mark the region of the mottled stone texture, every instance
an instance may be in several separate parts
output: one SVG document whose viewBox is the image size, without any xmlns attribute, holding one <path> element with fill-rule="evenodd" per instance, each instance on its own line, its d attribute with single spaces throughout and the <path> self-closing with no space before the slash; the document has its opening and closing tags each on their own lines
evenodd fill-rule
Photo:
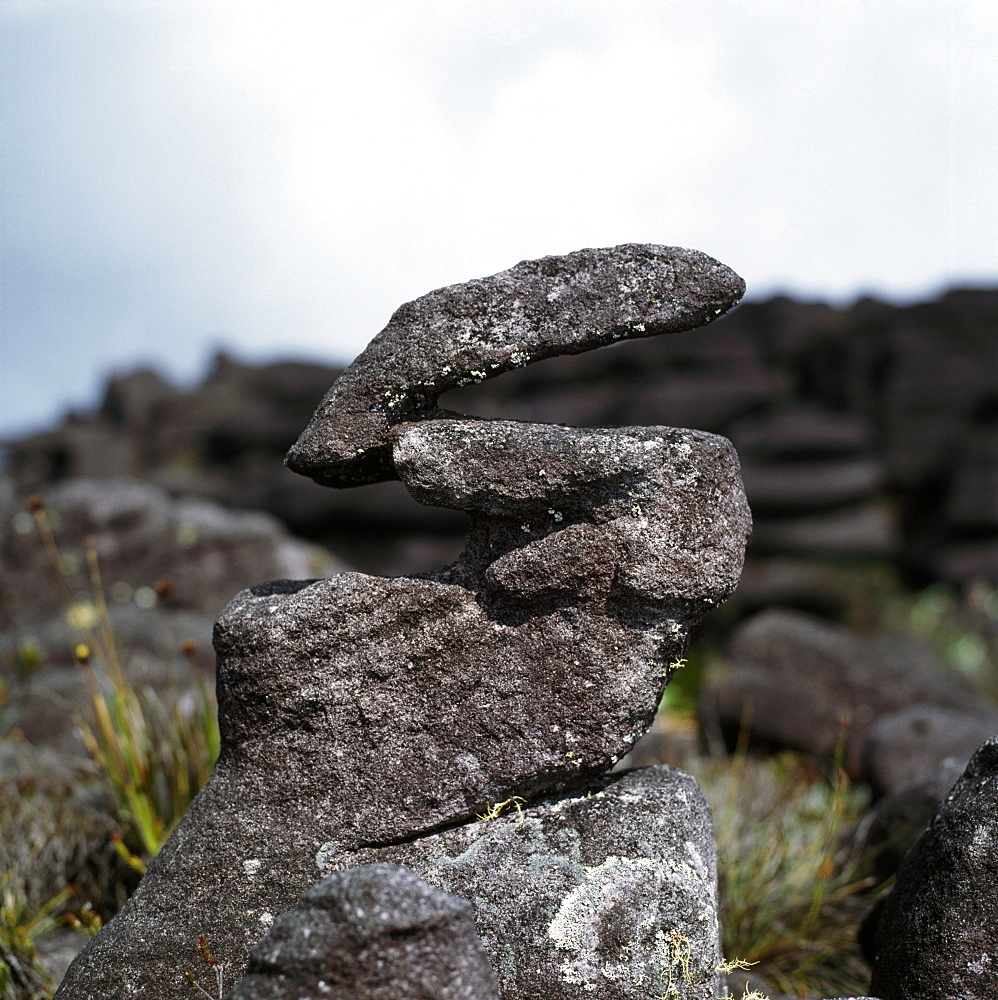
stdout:
<svg viewBox="0 0 998 1000">
<path fill-rule="evenodd" d="M 387 858 L 413 868 L 425 881 L 473 902 L 478 929 L 499 981 L 500 996 L 508 1000 L 575 1000 L 584 995 L 606 1000 L 639 1000 L 651 996 L 667 996 L 681 1000 L 711 1000 L 722 993 L 717 967 L 720 961 L 716 896 L 715 846 L 709 808 L 693 777 L 666 765 L 613 775 L 587 793 L 576 793 L 528 806 L 510 802 L 500 817 L 454 828 L 408 843 L 344 856 L 336 843 L 320 852 L 322 867 L 338 867 L 358 859 Z"/>
<path fill-rule="evenodd" d="M 229 996 L 229 1000 L 398 1000 L 497 1000 L 496 986 L 492 970 L 476 932 L 472 904 L 427 885 L 406 868 L 382 863 L 359 867 L 327 876 L 304 893 L 297 907 L 278 918 L 270 932 L 251 951 L 247 973 Z"/>
<path fill-rule="evenodd" d="M 334 384 L 287 458 L 289 467 L 324 484 L 345 486 L 394 478 L 389 433 L 395 423 L 438 415 L 436 400 L 447 389 L 490 378 L 531 362 L 559 355 L 580 353 L 619 340 L 692 329 L 708 323 L 733 306 L 744 294 L 744 281 L 731 270 L 701 252 L 681 248 L 630 244 L 524 261 L 505 272 L 436 290 L 399 308 L 384 329 Z"/>
<path fill-rule="evenodd" d="M 377 441 L 391 448 L 389 463 L 417 499 L 469 512 L 468 548 L 455 565 L 423 577 L 381 578 L 350 572 L 322 581 L 272 581 L 237 594 L 215 628 L 222 751 L 215 771 L 128 904 L 70 968 L 59 997 L 187 997 L 182 970 L 196 965 L 200 934 L 236 980 L 252 946 L 278 914 L 290 908 L 333 856 L 337 868 L 353 866 L 364 850 L 394 848 L 471 821 L 497 803 L 586 789 L 628 751 L 652 721 L 664 686 L 697 621 L 736 587 L 750 523 L 734 450 L 725 438 L 662 427 L 591 429 L 460 419 L 411 420 L 407 404 L 378 417 Z M 345 395 L 328 397 L 309 433 L 333 441 L 340 418 L 331 419 L 329 399 L 379 400 L 358 385 L 384 387 L 374 359 L 399 387 L 415 384 L 398 372 L 433 355 L 433 365 L 511 364 L 518 343 L 529 358 L 596 345 L 638 322 L 701 322 L 726 306 L 712 298 L 709 310 L 690 288 L 715 288 L 723 269 L 707 257 L 652 248 L 620 248 L 527 265 L 485 282 L 486 295 L 457 285 L 397 314 L 414 330 L 411 356 L 389 337 L 346 381 Z M 664 840 L 649 837 L 592 862 L 562 839 L 555 847 L 567 872 L 551 900 L 574 891 L 596 906 L 583 869 L 610 865 L 592 877 L 622 904 L 622 884 L 638 890 L 643 857 L 654 892 L 668 888 Z M 661 935 L 690 935 L 676 925 L 643 924 L 641 934 L 659 950 L 627 957 L 626 968 L 643 982 L 663 973 Z M 563 967 L 612 981 L 599 963 L 619 945 L 571 941 L 565 924 Z M 560 964 L 546 960 L 544 976 L 503 998 L 522 1000 L 567 997 Z M 348 473 L 323 451 L 318 460 L 333 482 L 363 475 L 365 446 L 353 444 Z M 697 863 L 682 843 L 675 865 L 699 864 L 699 914 L 714 864 L 701 843 Z M 573 808 L 597 829 L 603 801 L 631 802 L 621 791 Z M 445 316 L 466 318 L 467 328 L 422 320 L 439 306 Z M 607 925 L 620 935 L 635 917 L 623 912 Z M 530 937 L 537 927 L 505 927 L 510 940 Z M 703 977 L 682 996 L 707 997 Z M 617 997 L 645 996 L 614 980 Z M 655 802 L 654 782 L 633 795 Z M 650 922 L 659 911 L 645 901 L 638 908 Z M 666 830 L 670 819 L 655 815 L 647 821 Z M 725 270 L 734 297 L 742 286 Z M 510 352 L 488 353 L 493 341 Z"/>
<path fill-rule="evenodd" d="M 885 1000 L 993 1000 L 998 993 L 998 735 L 979 748 L 964 773 L 939 808 L 928 827 L 900 864 L 895 886 L 882 905 L 874 935 L 872 992 Z"/>
</svg>

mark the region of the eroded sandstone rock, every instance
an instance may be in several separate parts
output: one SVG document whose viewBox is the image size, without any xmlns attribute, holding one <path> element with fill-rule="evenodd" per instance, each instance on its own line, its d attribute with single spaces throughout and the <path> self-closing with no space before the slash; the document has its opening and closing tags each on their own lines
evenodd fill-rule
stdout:
<svg viewBox="0 0 998 1000">
<path fill-rule="evenodd" d="M 485 279 L 486 298 L 464 285 L 426 297 L 466 324 L 421 327 L 422 307 L 400 310 L 396 332 L 410 322 L 419 362 L 383 334 L 377 351 L 363 356 L 328 397 L 306 437 L 322 445 L 303 470 L 345 485 L 390 468 L 419 501 L 466 510 L 471 520 L 466 552 L 447 569 L 417 577 L 383 578 L 350 572 L 319 581 L 271 581 L 238 594 L 215 625 L 222 752 L 214 772 L 128 904 L 70 969 L 58 996 L 186 997 L 183 971 L 196 965 L 201 935 L 226 969 L 226 986 L 241 976 L 250 948 L 335 856 L 337 868 L 355 865 L 364 851 L 394 849 L 470 823 L 496 803 L 586 792 L 636 741 L 653 719 L 664 685 L 685 651 L 689 631 L 736 586 L 750 523 L 733 447 L 713 434 L 659 427 L 587 429 L 450 418 L 415 411 L 452 377 L 439 373 L 414 395 L 411 365 L 502 365 L 599 345 L 644 322 L 661 327 L 711 318 L 730 296 L 740 294 L 740 280 L 703 255 L 650 248 L 620 248 L 520 266 L 531 280 Z M 566 995 L 551 963 L 527 992 L 505 992 L 507 1000 L 545 1000 Z M 646 849 L 655 891 L 667 887 L 652 838 L 620 854 L 627 872 Z M 594 977 L 574 986 L 590 992 L 602 975 L 587 957 L 574 974 Z M 388 413 L 365 408 L 383 400 L 387 377 L 401 394 Z M 632 961 L 662 971 L 660 958 L 636 953 Z M 713 861 L 701 856 L 701 882 L 710 883 Z M 652 924 L 641 933 L 668 938 L 671 928 Z M 645 996 L 621 985 L 617 997 Z M 348 455 L 332 455 L 349 438 Z M 496 298 L 503 289 L 521 301 Z"/>
</svg>

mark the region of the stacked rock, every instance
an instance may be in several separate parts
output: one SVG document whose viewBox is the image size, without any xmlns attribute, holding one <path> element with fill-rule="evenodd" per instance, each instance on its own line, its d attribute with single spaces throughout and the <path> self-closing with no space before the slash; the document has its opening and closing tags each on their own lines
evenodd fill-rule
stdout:
<svg viewBox="0 0 998 1000">
<path fill-rule="evenodd" d="M 127 905 L 71 966 L 57 997 L 187 997 L 190 977 L 209 990 L 218 976 L 227 988 L 242 976 L 252 946 L 320 875 L 374 863 L 404 863 L 431 884 L 469 899 L 502 998 L 629 1000 L 653 996 L 708 1000 L 720 990 L 714 847 L 708 807 L 692 778 L 666 766 L 622 775 L 606 774 L 650 725 L 665 684 L 682 659 L 690 631 L 737 583 L 751 523 L 734 450 L 723 437 L 659 426 L 588 429 L 463 418 L 435 406 L 441 391 L 555 354 L 576 353 L 617 340 L 698 327 L 732 307 L 745 287 L 734 273 L 701 253 L 673 248 L 628 245 L 527 262 L 490 278 L 442 289 L 404 306 L 329 392 L 287 463 L 326 485 L 347 486 L 397 476 L 417 501 L 461 510 L 471 516 L 467 548 L 455 564 L 432 574 L 391 579 L 349 572 L 321 581 L 271 581 L 238 594 L 215 625 L 222 752 L 214 772 Z M 210 950 L 212 969 L 198 964 Z"/>
</svg>

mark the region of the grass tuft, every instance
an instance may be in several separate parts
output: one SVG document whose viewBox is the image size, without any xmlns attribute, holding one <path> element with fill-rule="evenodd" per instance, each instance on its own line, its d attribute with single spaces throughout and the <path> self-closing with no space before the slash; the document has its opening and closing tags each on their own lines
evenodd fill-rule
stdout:
<svg viewBox="0 0 998 1000">
<path fill-rule="evenodd" d="M 859 923 L 872 904 L 874 884 L 849 834 L 869 808 L 868 792 L 852 785 L 840 766 L 823 767 L 799 754 L 785 753 L 759 760 L 741 751 L 731 757 L 707 758 L 692 768 L 713 808 L 718 851 L 720 917 L 724 954 L 740 956 L 757 974 L 783 992 L 798 996 L 863 994 L 870 974 L 856 939 Z"/>
</svg>

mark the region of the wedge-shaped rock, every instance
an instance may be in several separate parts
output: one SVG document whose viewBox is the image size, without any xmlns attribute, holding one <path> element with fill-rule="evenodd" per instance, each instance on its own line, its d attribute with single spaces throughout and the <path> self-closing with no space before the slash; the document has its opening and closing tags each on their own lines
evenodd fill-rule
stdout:
<svg viewBox="0 0 998 1000">
<path fill-rule="evenodd" d="M 523 262 L 499 274 L 436 290 L 400 307 L 383 330 L 333 385 L 287 458 L 289 468 L 328 486 L 348 486 L 394 478 L 389 429 L 400 422 L 438 415 L 435 402 L 445 390 L 490 378 L 531 362 L 559 355 L 579 353 L 619 340 L 687 330 L 707 324 L 733 306 L 744 295 L 744 281 L 733 271 L 701 252 L 675 247 L 629 244 L 616 247 L 585 250 Z"/>
<path fill-rule="evenodd" d="M 907 853 L 898 871 L 895 886 L 883 902 L 874 932 L 872 993 L 890 1000 L 993 1000 L 998 982 L 998 735 L 980 747 L 918 841 Z"/>
</svg>

